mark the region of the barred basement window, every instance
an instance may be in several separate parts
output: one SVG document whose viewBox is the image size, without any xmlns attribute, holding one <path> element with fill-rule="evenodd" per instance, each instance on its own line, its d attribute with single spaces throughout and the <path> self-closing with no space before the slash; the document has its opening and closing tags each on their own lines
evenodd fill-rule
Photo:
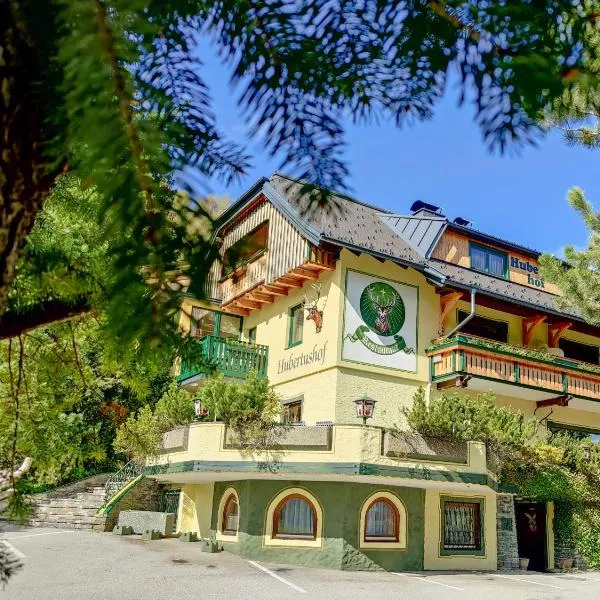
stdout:
<svg viewBox="0 0 600 600">
<path fill-rule="evenodd" d="M 445 550 L 481 550 L 481 510 L 480 503 L 476 502 L 450 501 L 445 501 L 443 505 L 444 533 L 444 538 L 443 545 Z"/>
</svg>

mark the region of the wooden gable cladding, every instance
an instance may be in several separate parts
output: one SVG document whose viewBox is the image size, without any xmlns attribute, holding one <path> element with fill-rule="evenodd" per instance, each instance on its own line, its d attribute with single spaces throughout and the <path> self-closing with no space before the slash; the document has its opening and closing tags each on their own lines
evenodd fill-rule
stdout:
<svg viewBox="0 0 600 600">
<path fill-rule="evenodd" d="M 506 254 L 508 263 L 508 279 L 512 282 L 560 296 L 560 289 L 553 284 L 542 279 L 538 272 L 539 264 L 536 259 L 529 255 L 513 251 L 477 240 L 471 240 L 477 245 L 490 248 Z M 465 268 L 470 268 L 469 236 L 447 229 L 442 236 L 432 254 L 432 258 L 458 265 Z"/>
<path fill-rule="evenodd" d="M 220 254 L 223 256 L 230 248 L 264 224 L 268 223 L 267 248 L 262 255 L 250 261 L 226 277 L 223 277 L 223 269 L 221 261 L 215 261 L 210 270 L 207 295 L 212 298 L 220 298 L 225 305 L 261 284 L 272 282 L 285 275 L 293 268 L 301 268 L 309 253 L 308 243 L 293 224 L 261 194 L 218 232 L 221 240 Z"/>
</svg>

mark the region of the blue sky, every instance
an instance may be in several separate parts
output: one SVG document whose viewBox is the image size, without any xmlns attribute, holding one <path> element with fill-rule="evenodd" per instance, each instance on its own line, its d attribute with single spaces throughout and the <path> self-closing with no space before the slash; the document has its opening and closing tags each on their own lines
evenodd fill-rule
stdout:
<svg viewBox="0 0 600 600">
<path fill-rule="evenodd" d="M 349 183 L 352 197 L 404 214 L 413 201 L 419 199 L 441 206 L 450 218 L 461 216 L 471 220 L 476 228 L 542 251 L 559 253 L 566 244 L 585 246 L 587 235 L 582 222 L 566 203 L 566 193 L 571 186 L 583 187 L 590 201 L 600 208 L 600 181 L 597 171 L 600 152 L 566 146 L 558 133 L 549 134 L 537 147 L 529 147 L 517 154 L 490 154 L 482 140 L 469 105 L 457 107 L 457 90 L 450 87 L 433 120 L 398 130 L 393 123 L 382 122 L 379 126 L 360 127 L 348 126 L 348 157 L 351 173 Z M 205 65 L 203 73 L 211 89 L 220 128 L 231 139 L 247 143 L 244 120 L 234 101 L 239 92 L 230 87 L 228 71 L 213 57 L 204 55 Z M 268 176 L 280 166 L 278 160 L 270 158 L 257 141 L 251 141 L 249 147 L 253 156 L 252 167 L 240 183 L 227 187 L 213 181 L 211 192 L 235 199 L 261 176 Z"/>
</svg>

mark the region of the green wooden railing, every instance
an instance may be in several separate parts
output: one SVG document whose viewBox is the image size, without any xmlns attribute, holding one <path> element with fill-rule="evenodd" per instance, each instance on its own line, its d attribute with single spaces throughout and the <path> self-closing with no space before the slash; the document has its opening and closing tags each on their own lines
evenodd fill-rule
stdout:
<svg viewBox="0 0 600 600">
<path fill-rule="evenodd" d="M 267 376 L 268 354 L 268 346 L 232 341 L 214 336 L 206 336 L 198 341 L 201 347 L 202 354 L 205 360 L 205 365 L 199 365 L 189 361 L 182 360 L 181 367 L 177 380 L 181 382 L 200 374 L 209 374 L 216 371 L 227 377 L 240 378 L 246 378 L 249 372 L 253 370 L 257 372 L 259 376 Z"/>
</svg>

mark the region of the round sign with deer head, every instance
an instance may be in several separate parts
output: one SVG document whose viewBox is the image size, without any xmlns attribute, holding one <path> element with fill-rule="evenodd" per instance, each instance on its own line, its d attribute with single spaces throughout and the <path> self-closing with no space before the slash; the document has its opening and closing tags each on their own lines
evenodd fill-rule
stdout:
<svg viewBox="0 0 600 600">
<path fill-rule="evenodd" d="M 404 303 L 399 293 L 390 285 L 379 281 L 371 283 L 363 289 L 360 299 L 360 314 L 365 323 L 376 333 L 383 336 L 392 336 L 398 333 L 404 324 L 405 318 L 405 308 Z"/>
<path fill-rule="evenodd" d="M 346 279 L 346 290 L 342 354 L 342 359 L 376 366 L 415 372 L 417 367 L 417 349 L 418 287 L 413 285 L 388 279 L 372 274 L 358 272 L 348 269 Z"/>
</svg>

